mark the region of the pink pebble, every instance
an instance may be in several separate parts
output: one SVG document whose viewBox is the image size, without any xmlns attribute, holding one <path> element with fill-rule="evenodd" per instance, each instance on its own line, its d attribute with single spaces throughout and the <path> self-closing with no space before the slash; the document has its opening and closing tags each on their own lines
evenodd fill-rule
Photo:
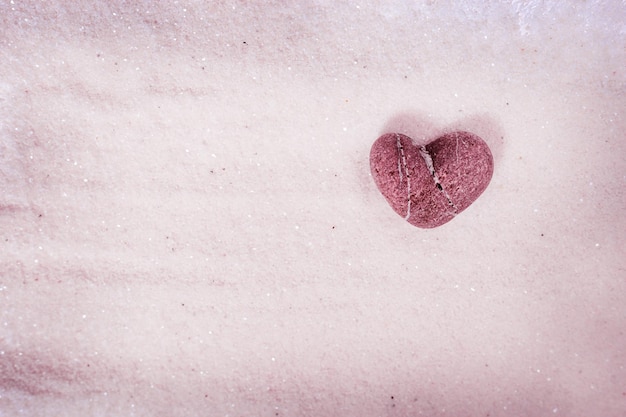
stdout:
<svg viewBox="0 0 626 417">
<path fill-rule="evenodd" d="M 416 146 L 408 136 L 397 133 L 384 134 L 373 143 L 370 153 L 370 166 L 373 178 L 380 191 L 394 210 L 412 225 L 423 228 L 433 228 L 445 224 L 472 204 L 486 189 L 493 175 L 493 157 L 487 144 L 478 136 L 468 132 L 459 131 L 450 133 L 438 138 L 424 146 Z"/>
</svg>

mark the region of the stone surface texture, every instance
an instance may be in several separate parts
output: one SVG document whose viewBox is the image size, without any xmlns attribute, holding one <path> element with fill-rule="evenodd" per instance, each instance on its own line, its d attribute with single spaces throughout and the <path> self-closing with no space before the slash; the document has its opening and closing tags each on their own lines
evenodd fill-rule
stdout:
<svg viewBox="0 0 626 417">
<path fill-rule="evenodd" d="M 411 224 L 423 228 L 432 228 L 440 226 L 448 222 L 472 204 L 486 189 L 493 175 L 493 157 L 487 144 L 478 136 L 468 132 L 459 131 L 446 134 L 421 147 L 414 144 L 410 137 L 397 133 L 386 133 L 376 140 L 370 151 L 370 165 L 373 178 L 379 189 L 393 209 Z"/>
</svg>

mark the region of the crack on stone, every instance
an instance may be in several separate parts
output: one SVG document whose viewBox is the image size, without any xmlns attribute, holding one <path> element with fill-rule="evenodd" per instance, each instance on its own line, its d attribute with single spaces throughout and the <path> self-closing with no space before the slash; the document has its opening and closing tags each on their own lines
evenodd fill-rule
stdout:
<svg viewBox="0 0 626 417">
<path fill-rule="evenodd" d="M 398 153 L 398 165 L 399 179 L 401 184 L 403 180 L 403 170 L 406 177 L 407 185 L 407 213 L 405 217 L 405 221 L 409 219 L 411 212 L 411 194 L 410 173 L 409 175 L 407 160 L 403 145 L 402 146 L 400 135 L 396 135 L 396 142 Z"/>
<path fill-rule="evenodd" d="M 455 216 L 458 212 L 456 207 L 449 195 L 443 187 L 439 179 L 435 170 L 431 155 L 427 150 L 425 146 L 421 146 L 419 149 L 420 154 L 422 157 L 429 171 L 437 189 L 441 192 L 448 201 L 448 205 L 452 208 L 451 214 Z"/>
</svg>

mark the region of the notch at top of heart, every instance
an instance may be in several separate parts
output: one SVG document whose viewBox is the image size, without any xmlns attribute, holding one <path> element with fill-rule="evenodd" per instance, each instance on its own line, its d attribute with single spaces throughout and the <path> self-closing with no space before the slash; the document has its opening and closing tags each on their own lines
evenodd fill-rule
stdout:
<svg viewBox="0 0 626 417">
<path fill-rule="evenodd" d="M 459 118 L 455 118 L 448 121 L 442 117 L 439 121 L 425 113 L 415 112 L 403 112 L 395 115 L 388 120 L 383 126 L 378 136 L 388 132 L 394 132 L 401 133 L 411 138 L 417 146 L 422 146 L 447 133 L 455 131 L 469 131 L 481 137 L 488 145 L 493 155 L 494 161 L 500 161 L 504 150 L 505 140 L 504 131 L 500 125 L 494 118 L 487 114 L 476 114 Z"/>
</svg>

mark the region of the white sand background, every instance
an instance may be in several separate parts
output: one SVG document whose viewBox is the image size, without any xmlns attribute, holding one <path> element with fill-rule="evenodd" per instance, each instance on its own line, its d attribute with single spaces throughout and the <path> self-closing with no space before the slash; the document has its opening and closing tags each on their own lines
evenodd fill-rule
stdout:
<svg viewBox="0 0 626 417">
<path fill-rule="evenodd" d="M 248 2 L 6 1 L 0 3 L 0 416 L 591 416 L 616 417 L 626 414 L 626 5 L 621 1 L 522 1 Z M 443 227 L 425 231 L 409 225 L 389 207 L 369 176 L 369 147 L 380 134 L 398 130 L 423 143 L 453 129 L 469 130 L 483 137 L 494 153 L 495 173 L 489 188 L 471 207 Z"/>
</svg>

